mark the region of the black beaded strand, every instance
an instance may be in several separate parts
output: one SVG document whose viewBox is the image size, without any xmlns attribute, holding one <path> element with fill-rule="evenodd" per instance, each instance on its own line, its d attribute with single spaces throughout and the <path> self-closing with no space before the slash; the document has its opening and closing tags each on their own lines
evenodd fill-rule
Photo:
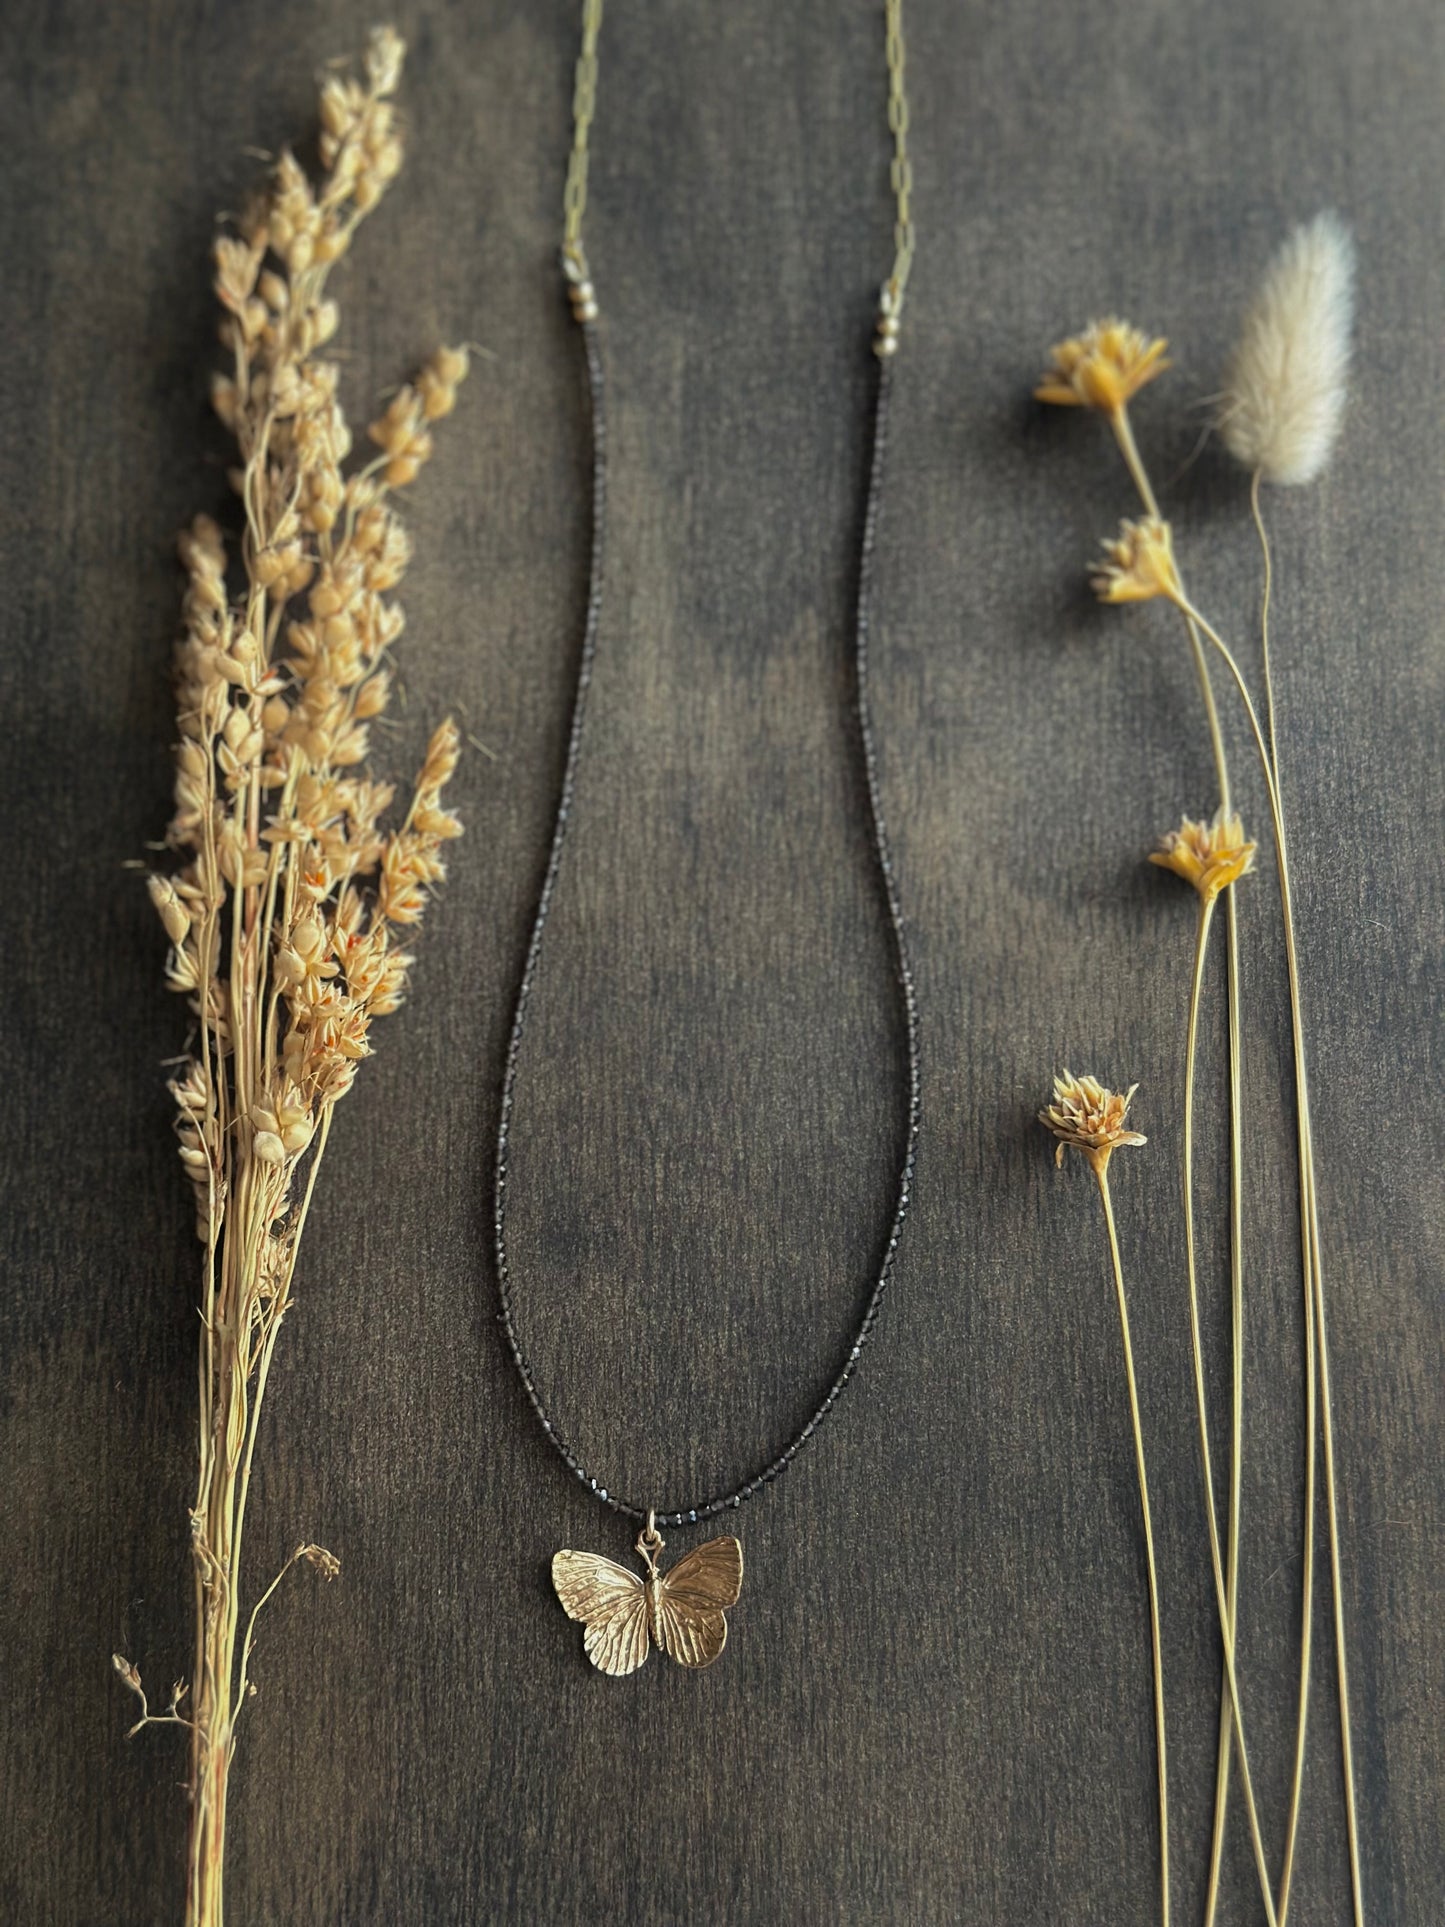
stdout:
<svg viewBox="0 0 1445 1927">
<path fill-rule="evenodd" d="M 819 1405 L 800 1431 L 756 1476 L 724 1496 L 668 1511 L 624 1501 L 588 1473 L 544 1407 L 516 1328 L 505 1228 L 510 1133 L 522 1042 L 574 799 L 601 615 L 605 569 L 607 486 L 605 387 L 597 325 L 597 308 L 589 282 L 571 289 L 585 354 L 592 453 L 592 511 L 588 601 L 563 777 L 547 861 L 516 1000 L 503 1077 L 494 1176 L 494 1247 L 500 1303 L 499 1319 L 526 1395 L 545 1433 L 575 1477 L 613 1511 L 642 1522 L 655 1510 L 658 1525 L 679 1527 L 737 1508 L 785 1470 L 831 1411 L 856 1370 L 879 1315 L 911 1199 L 920 1119 L 920 1066 L 917 998 L 883 807 L 869 696 L 869 663 L 876 546 L 884 484 L 892 361 L 898 334 L 896 314 L 886 305 L 875 345 L 877 376 L 866 500 L 858 566 L 854 655 L 855 701 L 873 847 L 884 894 L 904 1017 L 907 1063 L 907 1127 L 894 1208 L 878 1273 L 848 1352 Z"/>
</svg>

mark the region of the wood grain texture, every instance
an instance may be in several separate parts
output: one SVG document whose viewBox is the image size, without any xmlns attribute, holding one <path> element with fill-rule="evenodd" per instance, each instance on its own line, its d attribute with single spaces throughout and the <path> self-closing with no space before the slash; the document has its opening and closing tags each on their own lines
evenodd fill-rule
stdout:
<svg viewBox="0 0 1445 1927">
<path fill-rule="evenodd" d="M 1257 591 L 1241 484 L 1183 404 L 1210 394 L 1245 290 L 1289 222 L 1334 204 L 1357 225 L 1363 268 L 1359 364 L 1342 459 L 1321 487 L 1275 500 L 1284 753 L 1319 1114 L 1355 1703 L 1371 1920 L 1425 1924 L 1445 1915 L 1441 994 L 1442 16 L 1432 0 L 1221 0 L 1209 9 L 909 0 L 920 249 L 895 393 L 895 464 L 880 555 L 877 707 L 887 797 L 917 950 L 928 1059 L 917 1209 L 868 1369 L 807 1453 L 741 1520 L 749 1581 L 722 1662 L 701 1676 L 656 1666 L 610 1682 L 586 1667 L 546 1563 L 559 1544 L 628 1556 L 618 1523 L 583 1501 L 545 1449 L 495 1337 L 487 1190 L 500 1049 L 539 873 L 582 610 L 585 515 L 580 366 L 554 264 L 575 23 L 561 0 L 402 7 L 412 156 L 340 278 L 346 400 L 359 418 L 439 338 L 485 345 L 409 521 L 418 559 L 407 584 L 406 707 L 384 740 L 388 774 L 412 767 L 428 723 L 456 705 L 496 755 L 463 765 L 469 832 L 429 927 L 417 983 L 340 1117 L 271 1394 L 250 1574 L 258 1586 L 303 1536 L 342 1556 L 343 1578 L 292 1576 L 268 1612 L 232 1822 L 237 1921 L 1098 1923 L 1152 1918 L 1155 1872 L 1147 1617 L 1118 1339 L 1094 1200 L 1082 1169 L 1058 1176 L 1032 1113 L 1060 1064 L 1142 1084 L 1136 1117 L 1151 1138 L 1116 1186 L 1143 1374 L 1165 1612 L 1180 1920 L 1198 1918 L 1214 1758 L 1217 1649 L 1195 1467 L 1175 1164 L 1190 907 L 1141 853 L 1211 786 L 1192 672 L 1167 623 L 1088 605 L 1081 570 L 1130 504 L 1096 423 L 1034 410 L 1027 390 L 1044 346 L 1099 309 L 1168 333 L 1180 363 L 1139 424 L 1203 604 L 1245 636 Z M 889 255 L 878 9 L 679 1 L 609 7 L 590 214 L 615 423 L 612 561 L 592 748 L 514 1132 L 519 1301 L 548 1396 L 623 1488 L 710 1485 L 748 1473 L 808 1411 L 856 1315 L 884 1223 L 901 1069 L 846 701 L 871 301 Z M 180 1047 L 144 893 L 124 868 L 167 816 L 173 529 L 224 500 L 223 445 L 204 419 L 213 214 L 239 201 L 253 161 L 309 124 L 310 74 L 358 43 L 371 14 L 341 0 L 296 8 L 59 3 L 5 10 L 0 115 L 0 819 L 9 833 L 1 1087 L 0 1918 L 25 1923 L 149 1923 L 178 1917 L 183 1768 L 173 1735 L 124 1745 L 116 1646 L 167 1683 L 187 1666 L 186 1510 L 193 1465 L 193 1253 L 159 1063 Z M 1283 1827 L 1299 1570 L 1300 1377 L 1282 978 L 1266 877 L 1245 902 L 1254 1107 L 1242 1675 L 1266 1830 Z M 1346 1921 L 1335 1727 L 1324 1607 L 1297 1917 Z M 1222 1927 L 1259 1915 L 1242 1826 L 1235 1823 Z M 1216 1212 L 1208 1249 L 1212 1372 L 1225 1336 Z"/>
</svg>

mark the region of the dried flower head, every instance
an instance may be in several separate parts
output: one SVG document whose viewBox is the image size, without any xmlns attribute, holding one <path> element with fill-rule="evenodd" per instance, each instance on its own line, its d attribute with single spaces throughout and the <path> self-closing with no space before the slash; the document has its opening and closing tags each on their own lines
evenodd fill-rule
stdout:
<svg viewBox="0 0 1445 1927">
<path fill-rule="evenodd" d="M 326 1548 L 316 1544 L 307 1544 L 301 1548 L 296 1556 L 305 1559 L 329 1582 L 339 1575 L 341 1568 L 340 1560 Z"/>
<path fill-rule="evenodd" d="M 1035 399 L 1052 404 L 1089 407 L 1113 414 L 1124 408 L 1141 388 L 1165 371 L 1170 364 L 1164 358 L 1168 342 L 1162 338 L 1151 339 L 1131 325 L 1115 318 L 1090 324 L 1081 335 L 1061 341 L 1050 350 L 1051 365 L 1035 388 Z"/>
<path fill-rule="evenodd" d="M 1293 231 L 1270 265 L 1247 314 L 1226 375 L 1218 422 L 1227 448 L 1244 467 L 1271 482 L 1295 486 L 1313 480 L 1326 465 L 1338 436 L 1345 400 L 1353 309 L 1355 250 L 1349 230 L 1336 214 L 1325 212 Z"/>
<path fill-rule="evenodd" d="M 1099 600 L 1109 603 L 1127 603 L 1163 597 L 1178 602 L 1183 593 L 1173 554 L 1171 526 L 1155 516 L 1146 516 L 1137 521 L 1122 520 L 1118 537 L 1105 542 L 1103 555 L 1090 580 Z"/>
<path fill-rule="evenodd" d="M 1220 809 L 1209 823 L 1183 818 L 1180 827 L 1164 835 L 1149 861 L 1173 871 L 1196 889 L 1204 902 L 1209 903 L 1251 869 L 1257 845 L 1245 839 L 1240 817 Z"/>
<path fill-rule="evenodd" d="M 1137 1088 L 1137 1083 L 1123 1093 L 1108 1089 L 1091 1076 L 1076 1079 L 1067 1069 L 1054 1080 L 1053 1102 L 1038 1113 L 1039 1121 L 1058 1139 L 1056 1163 L 1062 1165 L 1065 1150 L 1071 1146 L 1083 1152 L 1098 1176 L 1102 1174 L 1113 1151 L 1122 1146 L 1143 1146 L 1147 1141 L 1144 1135 L 1126 1128 L 1127 1111 Z"/>
</svg>

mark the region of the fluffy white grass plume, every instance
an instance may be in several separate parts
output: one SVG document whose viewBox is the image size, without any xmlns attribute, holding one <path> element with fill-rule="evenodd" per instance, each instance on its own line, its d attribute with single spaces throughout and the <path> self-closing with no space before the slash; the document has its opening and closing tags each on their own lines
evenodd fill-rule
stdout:
<svg viewBox="0 0 1445 1927">
<path fill-rule="evenodd" d="M 1349 229 L 1336 214 L 1326 211 L 1294 230 L 1270 264 L 1247 315 L 1226 376 L 1218 423 L 1228 449 L 1245 468 L 1276 484 L 1299 485 L 1315 480 L 1328 461 L 1338 434 L 1345 401 L 1354 300 L 1355 248 Z"/>
</svg>

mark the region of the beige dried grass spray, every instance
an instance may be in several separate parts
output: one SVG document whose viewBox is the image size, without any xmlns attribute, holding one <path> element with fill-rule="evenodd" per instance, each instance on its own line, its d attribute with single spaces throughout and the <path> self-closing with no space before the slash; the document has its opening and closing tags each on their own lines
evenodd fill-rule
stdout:
<svg viewBox="0 0 1445 1927">
<path fill-rule="evenodd" d="M 267 190 L 215 244 L 215 283 L 229 368 L 212 383 L 215 408 L 237 443 L 243 533 L 229 550 L 216 522 L 199 516 L 179 543 L 187 580 L 177 664 L 176 809 L 167 835 L 180 867 L 149 885 L 170 944 L 167 982 L 188 1001 L 195 1041 L 170 1085 L 202 1245 L 197 1490 L 191 1513 L 195 1647 L 191 1681 L 174 1686 L 165 1713 L 151 1714 L 137 1667 L 117 1654 L 116 1673 L 141 1703 L 136 1727 L 173 1723 L 189 1731 L 191 1820 L 185 1918 L 189 1927 L 219 1927 L 223 1914 L 227 1798 L 239 1724 L 249 1701 L 256 1621 L 288 1570 L 301 1561 L 331 1580 L 340 1564 L 323 1546 L 301 1543 L 245 1615 L 241 1548 L 265 1389 L 292 1296 L 300 1240 L 337 1105 L 371 1049 L 371 1025 L 402 1004 L 413 960 L 406 947 L 444 873 L 443 849 L 462 827 L 441 801 L 459 754 L 459 732 L 449 719 L 434 730 L 402 821 L 388 825 L 395 789 L 366 773 L 371 727 L 390 700 L 389 656 L 404 623 L 393 593 L 410 560 L 410 543 L 392 502 L 432 454 L 432 426 L 451 411 L 468 363 L 464 350 L 440 349 L 368 431 L 377 453 L 358 466 L 338 396 L 338 367 L 321 355 L 338 325 L 326 278 L 401 167 L 402 150 L 393 102 L 404 46 L 388 28 L 372 33 L 359 76 L 328 75 L 320 93 L 322 178 L 314 184 L 288 151 L 275 164 Z"/>
</svg>

